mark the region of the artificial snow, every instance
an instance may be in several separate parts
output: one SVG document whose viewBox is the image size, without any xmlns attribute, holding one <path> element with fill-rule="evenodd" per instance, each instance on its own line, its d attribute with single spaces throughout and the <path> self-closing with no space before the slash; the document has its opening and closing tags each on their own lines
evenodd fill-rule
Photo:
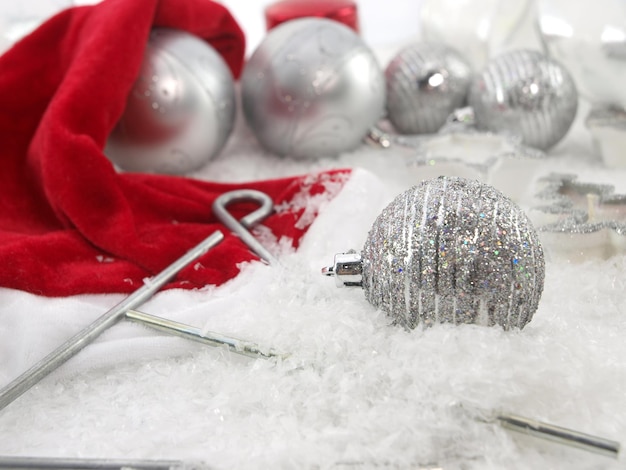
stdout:
<svg viewBox="0 0 626 470">
<path fill-rule="evenodd" d="M 356 169 L 334 199 L 313 199 L 311 209 L 319 212 L 297 251 L 259 228 L 256 232 L 280 259 L 277 266 L 248 262 L 239 276 L 221 287 L 159 292 L 138 310 L 273 348 L 289 356 L 276 360 L 254 359 L 166 335 L 124 320 L 0 412 L 0 455 L 200 461 L 215 469 L 347 469 L 439 467 L 445 469 L 623 469 L 624 459 L 616 460 L 507 431 L 491 419 L 503 411 L 619 441 L 626 437 L 626 308 L 624 301 L 626 258 L 622 252 L 609 256 L 564 257 L 562 246 L 568 239 L 551 238 L 543 243 L 547 259 L 545 289 L 538 311 L 525 330 L 445 325 L 411 331 L 392 326 L 389 318 L 368 304 L 361 288 L 336 288 L 333 280 L 319 274 L 337 252 L 361 249 L 369 228 L 381 209 L 397 194 L 432 173 L 451 171 L 444 163 L 431 168 L 412 164 L 408 153 L 365 146 L 335 159 L 295 161 L 266 154 L 240 120 L 223 154 L 192 177 L 221 181 L 247 181 L 347 167 Z M 6 384 L 122 299 L 122 295 L 87 295 L 58 299 L 0 288 L 0 385 Z M 581 147 L 565 142 L 543 166 L 535 163 L 525 191 L 512 194 L 524 208 L 530 208 L 536 179 L 555 168 L 571 169 Z"/>
</svg>

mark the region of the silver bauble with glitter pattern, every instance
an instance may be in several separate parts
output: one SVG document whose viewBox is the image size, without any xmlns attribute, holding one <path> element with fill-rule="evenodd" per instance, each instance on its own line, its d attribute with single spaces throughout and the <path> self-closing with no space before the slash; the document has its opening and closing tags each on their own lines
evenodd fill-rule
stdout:
<svg viewBox="0 0 626 470">
<path fill-rule="evenodd" d="M 221 56 L 205 41 L 184 31 L 155 27 L 150 36 L 139 75 L 128 97 L 124 113 L 109 137 L 105 151 L 108 158 L 123 170 L 136 172 L 176 174 L 185 174 L 201 167 L 221 151 L 233 128 L 236 108 L 234 81 L 230 70 Z"/>
<path fill-rule="evenodd" d="M 467 98 L 467 93 L 471 79 L 471 69 L 465 60 L 451 47 L 437 43 L 415 43 L 404 48 L 391 60 L 385 71 L 387 90 L 387 117 L 397 131 L 404 134 L 436 133 L 453 111 L 464 106 Z"/>
<path fill-rule="evenodd" d="M 411 329 L 421 325 L 427 326 L 436 323 L 499 325 L 506 329 L 523 327 L 530 321 L 538 306 L 544 284 L 544 256 L 537 234 L 524 212 L 509 199 L 493 187 L 477 181 L 454 177 L 442 177 L 425 181 L 400 195 L 382 211 L 369 233 L 362 254 L 362 282 L 368 301 L 389 314 L 398 324 Z"/>
<path fill-rule="evenodd" d="M 474 111 L 477 129 L 519 135 L 525 145 L 544 150 L 550 148 L 561 140 L 569 130 L 575 118 L 578 102 L 578 95 L 575 84 L 568 71 L 560 64 L 537 51 L 525 50 L 516 50 L 499 56 L 490 61 L 482 72 L 474 78 L 470 87 L 468 102 Z"/>
<path fill-rule="evenodd" d="M 242 104 L 247 123 L 263 147 L 278 155 L 306 159 L 335 156 L 342 152 L 352 150 L 359 146 L 370 129 L 383 116 L 385 97 L 384 76 L 373 53 L 353 30 L 335 21 L 319 18 L 304 18 L 283 23 L 270 31 L 247 62 L 241 80 Z"/>
</svg>

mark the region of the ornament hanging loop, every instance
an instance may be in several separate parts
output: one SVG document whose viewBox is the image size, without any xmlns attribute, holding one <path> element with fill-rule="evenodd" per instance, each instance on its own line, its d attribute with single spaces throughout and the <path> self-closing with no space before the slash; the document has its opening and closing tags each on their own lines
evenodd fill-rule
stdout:
<svg viewBox="0 0 626 470">
<path fill-rule="evenodd" d="M 322 268 L 322 274 L 326 276 L 334 276 L 337 287 L 362 287 L 362 276 L 363 268 L 361 255 L 352 250 L 346 253 L 339 253 L 334 256 L 334 261 L 332 266 Z"/>
</svg>

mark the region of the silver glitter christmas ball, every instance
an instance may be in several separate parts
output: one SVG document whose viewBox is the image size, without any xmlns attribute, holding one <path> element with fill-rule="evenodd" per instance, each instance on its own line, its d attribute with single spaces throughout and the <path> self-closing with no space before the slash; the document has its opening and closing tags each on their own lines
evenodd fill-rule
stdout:
<svg viewBox="0 0 626 470">
<path fill-rule="evenodd" d="M 124 113 L 109 137 L 105 150 L 107 157 L 123 170 L 135 172 L 178 174 L 185 174 L 203 166 L 221 150 L 233 128 L 236 108 L 234 82 L 231 72 L 222 57 L 205 41 L 186 32 L 163 28 L 155 28 L 151 33 L 139 75 L 128 97 Z"/>
<path fill-rule="evenodd" d="M 335 21 L 319 18 L 304 18 L 283 23 L 270 31 L 247 62 L 241 80 L 243 110 L 248 124 L 260 143 L 270 152 L 283 156 L 306 159 L 334 156 L 342 152 L 356 149 L 370 129 L 383 116 L 385 97 L 384 76 L 372 52 L 353 30 Z"/>
<path fill-rule="evenodd" d="M 526 50 L 517 50 L 497 57 L 488 63 L 483 72 L 474 78 L 470 87 L 468 101 L 475 113 L 476 125 L 478 129 L 519 135 L 525 145 L 544 150 L 550 148 L 562 139 L 570 128 L 576 114 L 578 102 L 578 95 L 576 87 L 568 71 L 557 62 L 536 51 Z"/>
<path fill-rule="evenodd" d="M 471 69 L 465 60 L 453 49 L 443 44 L 433 43 L 415 43 L 401 50 L 390 62 L 385 71 L 387 90 L 387 117 L 397 131 L 403 134 L 436 133 L 453 111 L 464 106 L 471 78 Z"/>
<path fill-rule="evenodd" d="M 368 301 L 389 314 L 398 324 L 411 329 L 421 324 L 427 326 L 437 322 L 459 324 L 501 325 L 504 329 L 524 327 L 531 319 L 538 306 L 544 283 L 544 256 L 537 234 L 526 215 L 509 199 L 493 187 L 477 181 L 454 177 L 442 177 L 425 181 L 400 195 L 385 208 L 376 220 L 368 236 L 362 252 L 362 282 Z"/>
</svg>

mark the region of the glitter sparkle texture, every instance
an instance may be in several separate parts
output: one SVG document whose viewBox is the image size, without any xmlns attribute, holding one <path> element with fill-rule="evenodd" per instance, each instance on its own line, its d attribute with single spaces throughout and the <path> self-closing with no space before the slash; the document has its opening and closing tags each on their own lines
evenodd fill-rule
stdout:
<svg viewBox="0 0 626 470">
<path fill-rule="evenodd" d="M 397 197 L 379 215 L 368 235 L 363 251 L 363 285 L 368 301 L 391 316 L 397 324 L 412 329 L 419 325 L 428 326 L 434 323 L 472 323 L 489 326 L 500 325 L 505 329 L 522 328 L 531 320 L 540 300 L 544 279 L 544 256 L 536 231 L 523 211 L 495 188 L 480 182 L 456 177 L 441 177 L 423 182 Z"/>
</svg>

